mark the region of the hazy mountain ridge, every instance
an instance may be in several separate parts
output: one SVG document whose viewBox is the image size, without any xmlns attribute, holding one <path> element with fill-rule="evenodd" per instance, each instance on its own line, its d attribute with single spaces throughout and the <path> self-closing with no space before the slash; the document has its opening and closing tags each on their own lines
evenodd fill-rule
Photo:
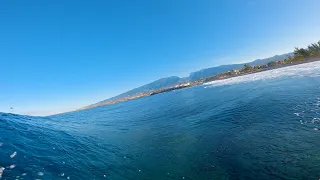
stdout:
<svg viewBox="0 0 320 180">
<path fill-rule="evenodd" d="M 180 83 L 181 82 L 181 78 L 177 76 L 170 76 L 172 77 L 163 78 L 142 86 L 131 90 L 116 96 L 99 102 L 89 106 L 92 106 L 105 103 L 111 100 L 114 100 L 122 98 L 128 96 L 140 93 L 147 92 L 154 90 L 163 88 L 173 86 Z"/>
<path fill-rule="evenodd" d="M 243 68 L 244 64 L 247 64 L 251 66 L 258 65 L 262 65 L 272 61 L 277 61 L 282 60 L 293 54 L 294 53 L 286 53 L 288 54 L 278 55 L 269 58 L 263 59 L 258 59 L 251 62 L 238 64 L 220 65 L 222 66 L 213 67 L 204 69 L 194 72 L 190 73 L 189 77 L 187 78 L 192 81 L 207 77 L 212 76 L 225 72 L 235 69 L 239 69 Z"/>
<path fill-rule="evenodd" d="M 294 53 L 285 53 L 287 54 L 277 55 L 269 58 L 263 59 L 258 59 L 251 62 L 239 64 L 222 65 L 220 66 L 203 69 L 195 72 L 189 73 L 191 74 L 187 77 L 181 78 L 177 76 L 173 76 L 165 78 L 163 78 L 137 88 L 131 90 L 114 97 L 104 100 L 86 107 L 85 108 L 95 107 L 106 103 L 109 101 L 115 100 L 129 96 L 135 95 L 137 94 L 159 89 L 169 87 L 185 82 L 198 80 L 202 78 L 206 78 L 212 76 L 228 71 L 235 69 L 239 69 L 243 68 L 244 64 L 247 64 L 252 66 L 265 64 L 272 61 L 277 61 L 282 60 L 293 54 Z"/>
</svg>

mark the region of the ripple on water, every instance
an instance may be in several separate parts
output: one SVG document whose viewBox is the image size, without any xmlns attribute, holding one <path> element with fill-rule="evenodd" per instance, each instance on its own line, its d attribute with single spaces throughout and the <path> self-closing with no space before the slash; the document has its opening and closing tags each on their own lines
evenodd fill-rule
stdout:
<svg viewBox="0 0 320 180">
<path fill-rule="evenodd" d="M 309 125 L 313 124 L 312 130 L 313 129 L 314 131 L 318 131 L 320 126 L 316 124 L 320 124 L 320 120 L 319 113 L 320 109 L 318 104 L 319 102 L 319 97 L 316 98 L 316 103 L 313 102 L 315 101 L 311 99 L 309 102 L 305 102 L 304 104 L 295 106 L 294 110 L 297 111 L 299 110 L 300 112 L 293 113 L 297 116 L 300 117 L 300 124 L 309 124 Z M 306 116 L 304 115 L 301 114 L 306 114 Z M 315 125 L 317 126 L 314 126 Z"/>
</svg>

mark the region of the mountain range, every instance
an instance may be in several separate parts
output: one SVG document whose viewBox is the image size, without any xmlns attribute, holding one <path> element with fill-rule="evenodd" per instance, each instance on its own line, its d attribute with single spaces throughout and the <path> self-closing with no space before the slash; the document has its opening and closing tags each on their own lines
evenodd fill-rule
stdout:
<svg viewBox="0 0 320 180">
<path fill-rule="evenodd" d="M 178 84 L 198 80 L 202 78 L 206 78 L 212 76 L 235 69 L 241 69 L 246 64 L 251 65 L 249 66 L 261 65 L 269 63 L 269 62 L 283 60 L 289 56 L 293 56 L 293 53 L 285 53 L 287 54 L 277 55 L 269 58 L 263 59 L 258 59 L 251 62 L 239 64 L 235 64 L 223 65 L 220 66 L 203 69 L 195 72 L 189 73 L 191 74 L 187 77 L 181 78 L 177 76 L 173 76 L 165 78 L 163 78 L 137 88 L 131 90 L 116 96 L 99 102 L 83 108 L 87 108 L 94 107 L 107 103 L 108 101 L 120 99 L 129 96 L 135 95 L 141 93 L 148 92 L 164 88 L 171 87 Z"/>
</svg>

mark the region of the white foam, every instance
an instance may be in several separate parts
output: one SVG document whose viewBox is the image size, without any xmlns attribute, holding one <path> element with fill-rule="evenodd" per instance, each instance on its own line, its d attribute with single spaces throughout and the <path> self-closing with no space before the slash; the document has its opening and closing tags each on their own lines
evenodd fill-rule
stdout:
<svg viewBox="0 0 320 180">
<path fill-rule="evenodd" d="M 9 158 L 14 158 L 17 154 L 17 152 L 15 152 L 9 156 L 11 157 Z"/>
<path fill-rule="evenodd" d="M 0 179 L 1 179 L 3 172 L 5 169 L 4 167 L 0 167 Z"/>
<path fill-rule="evenodd" d="M 297 116 L 300 116 L 300 113 L 293 113 Z"/>
<path fill-rule="evenodd" d="M 320 118 L 313 118 L 311 122 L 314 123 L 319 122 L 320 120 Z"/>
<path fill-rule="evenodd" d="M 205 83 L 205 88 L 210 87 L 214 87 L 219 86 L 236 84 L 250 82 L 254 81 L 272 79 L 277 78 L 285 76 L 294 77 L 319 77 L 320 75 L 320 61 L 315 61 L 317 62 L 313 62 L 297 65 L 291 66 L 275 69 L 256 73 L 240 76 L 226 79 L 213 81 L 208 83 Z"/>
</svg>

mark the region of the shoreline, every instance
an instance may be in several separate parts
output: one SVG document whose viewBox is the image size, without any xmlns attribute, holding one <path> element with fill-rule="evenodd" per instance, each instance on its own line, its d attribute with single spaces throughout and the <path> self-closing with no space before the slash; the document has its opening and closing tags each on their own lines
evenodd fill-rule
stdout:
<svg viewBox="0 0 320 180">
<path fill-rule="evenodd" d="M 293 66 L 313 62 L 320 61 L 320 57 L 317 58 L 308 58 L 304 60 L 300 61 L 292 62 L 289 64 L 282 64 L 272 67 L 268 67 L 256 70 L 252 70 L 248 72 L 245 72 L 228 76 L 224 76 L 220 77 L 222 75 L 220 74 L 219 74 L 198 80 L 182 84 L 179 84 L 172 87 L 164 88 L 148 92 L 137 94 L 119 99 L 107 102 L 104 104 L 102 104 L 94 106 L 90 106 L 75 110 L 78 111 L 99 107 L 111 105 L 133 100 L 155 95 L 164 93 L 172 91 L 200 85 L 208 83 L 215 81 L 233 78 L 257 73 L 276 69 Z"/>
<path fill-rule="evenodd" d="M 202 84 L 208 83 L 219 80 L 229 79 L 230 78 L 239 77 L 251 74 L 253 74 L 266 71 L 277 69 L 293 66 L 303 64 L 319 61 L 320 61 L 320 57 L 318 58 L 313 58 L 307 59 L 303 61 L 296 62 L 291 64 L 285 64 L 273 67 L 271 67 L 255 71 L 245 73 L 233 76 L 231 76 L 223 78 L 211 80 L 205 82 Z M 209 77 L 205 79 L 211 78 L 212 77 Z"/>
<path fill-rule="evenodd" d="M 228 79 L 236 77 L 239 77 L 252 74 L 263 72 L 271 70 L 283 68 L 297 65 L 320 61 L 320 57 L 316 57 L 318 58 L 308 58 L 302 61 L 299 61 L 288 64 L 284 64 L 273 67 L 270 67 L 262 69 L 255 71 L 248 72 L 230 76 L 217 78 L 219 75 L 212 76 L 195 81 L 190 82 L 182 84 L 179 84 L 175 86 L 156 90 L 148 92 L 138 94 L 119 99 L 112 101 L 107 102 L 107 103 L 94 106 L 89 106 L 71 111 L 54 114 L 43 116 L 35 116 L 38 117 L 46 117 L 75 112 L 84 110 L 88 110 L 94 108 L 101 107 L 124 102 L 138 99 L 147 97 L 172 91 L 186 88 L 193 87 L 209 83 L 216 81 Z M 20 115 L 11 112 L 4 112 L 2 113 L 7 114 Z M 30 116 L 28 115 L 23 115 L 26 116 Z M 19 114 L 22 115 L 24 114 Z"/>
</svg>

